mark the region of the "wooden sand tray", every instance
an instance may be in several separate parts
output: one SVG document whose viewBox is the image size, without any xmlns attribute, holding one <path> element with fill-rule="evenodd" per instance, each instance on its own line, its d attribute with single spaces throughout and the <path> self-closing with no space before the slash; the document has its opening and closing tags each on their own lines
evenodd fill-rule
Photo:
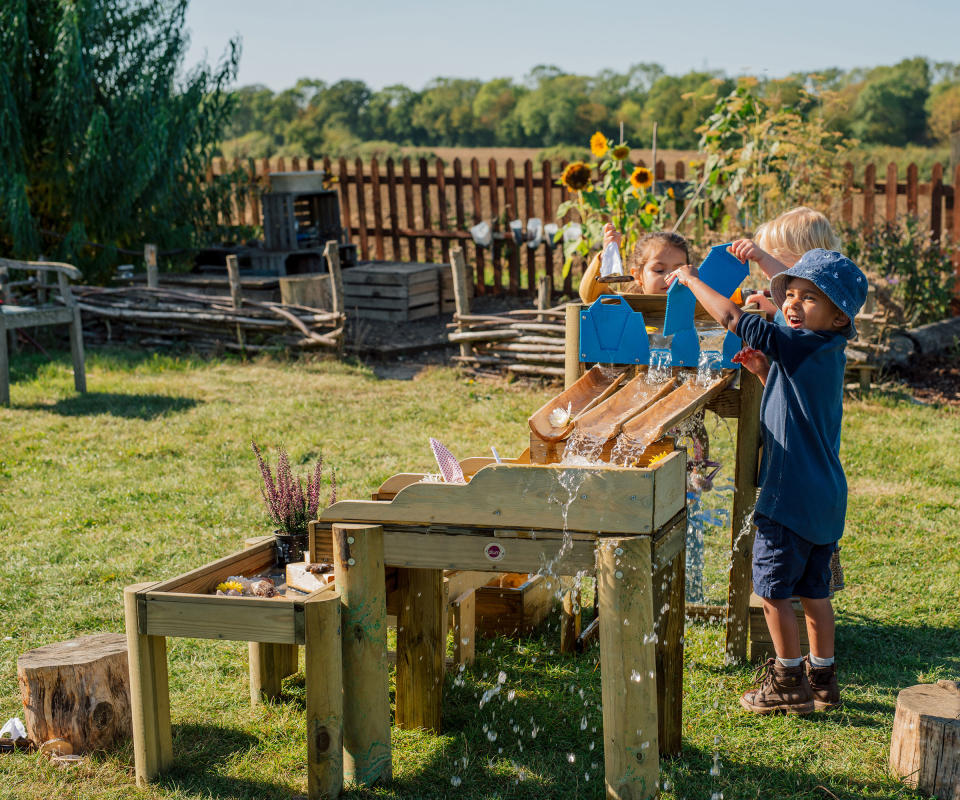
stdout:
<svg viewBox="0 0 960 800">
<path fill-rule="evenodd" d="M 556 442 L 566 438 L 572 430 L 574 419 L 603 401 L 618 389 L 626 376 L 626 368 L 618 369 L 605 369 L 596 364 L 566 390 L 550 400 L 529 418 L 528 423 L 533 434 L 546 442 Z M 549 420 L 550 414 L 556 409 L 566 410 L 569 406 L 571 421 L 563 427 L 554 427 Z"/>
</svg>

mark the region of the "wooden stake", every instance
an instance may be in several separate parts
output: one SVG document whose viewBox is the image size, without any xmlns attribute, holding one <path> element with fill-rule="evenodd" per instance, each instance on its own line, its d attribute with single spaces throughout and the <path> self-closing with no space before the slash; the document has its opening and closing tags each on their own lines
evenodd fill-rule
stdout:
<svg viewBox="0 0 960 800">
<path fill-rule="evenodd" d="M 226 263 L 232 307 L 235 309 L 240 309 L 242 305 L 242 290 L 239 275 L 238 259 L 236 255 L 228 255 L 226 258 Z M 239 321 L 236 326 L 236 331 L 237 341 L 242 349 L 245 343 L 243 330 Z"/>
<path fill-rule="evenodd" d="M 726 661 L 731 662 L 746 660 L 751 582 L 752 547 L 755 532 L 749 517 L 756 503 L 760 439 L 761 434 L 759 414 L 763 388 L 756 376 L 745 370 L 740 370 L 740 408 L 737 432 L 735 462 L 735 487 L 731 523 L 731 551 L 726 628 Z"/>
<path fill-rule="evenodd" d="M 552 276 L 548 274 L 540 277 L 538 282 L 537 295 L 537 309 L 541 311 L 545 311 L 551 308 L 552 282 Z M 548 318 L 545 314 L 538 314 L 537 321 L 544 324 Z"/>
<path fill-rule="evenodd" d="M 443 601 L 443 574 L 441 569 L 405 569 L 398 569 L 399 611 L 398 617 L 395 721 L 397 726 L 405 730 L 424 729 L 438 734 L 441 729 L 441 713 L 446 631 L 442 629 L 444 616 Z"/>
<path fill-rule="evenodd" d="M 147 275 L 147 284 L 148 288 L 158 288 L 158 269 L 157 246 L 154 244 L 146 244 L 144 247 L 144 258 Z"/>
<path fill-rule="evenodd" d="M 563 594 L 561 609 L 560 638 L 560 652 L 565 653 L 574 653 L 581 632 L 582 618 L 580 607 L 580 592 L 571 588 Z"/>
<path fill-rule="evenodd" d="M 308 759 L 308 800 L 323 800 L 340 797 L 343 785 L 343 708 L 340 615 L 340 598 L 338 594 L 326 592 L 316 599 L 306 599 L 303 604 L 304 622 L 307 745 Z"/>
<path fill-rule="evenodd" d="M 656 797 L 659 770 L 656 662 L 655 646 L 651 639 L 654 629 L 651 584 L 651 539 L 644 537 L 605 540 L 597 552 L 597 589 L 599 594 L 600 644 L 606 797 L 612 800 L 643 800 Z"/>
<path fill-rule="evenodd" d="M 457 247 L 451 250 L 451 269 L 454 293 L 456 311 L 458 318 L 470 314 L 470 306 L 469 291 L 467 283 L 467 271 L 462 248 Z M 473 355 L 473 347 L 466 341 L 460 341 L 460 356 L 469 357 Z M 458 322 L 458 330 L 463 331 L 463 324 Z"/>
<path fill-rule="evenodd" d="M 140 620 L 141 613 L 146 614 L 146 608 L 140 609 L 139 592 L 154 584 L 145 583 L 128 586 L 124 590 L 124 608 L 128 649 L 129 679 L 136 779 L 137 784 L 143 786 L 172 764 L 172 734 L 170 722 L 169 690 L 166 655 L 165 637 L 144 635 L 139 632 L 146 627 L 146 620 Z"/>
<path fill-rule="evenodd" d="M 333 557 L 337 585 L 341 598 L 343 635 L 342 647 L 344 713 L 343 765 L 345 780 L 367 785 L 391 778 L 391 733 L 387 659 L 385 573 L 383 551 L 383 529 L 380 525 L 338 524 L 332 527 Z"/>
<path fill-rule="evenodd" d="M 568 303 L 565 308 L 565 363 L 564 370 L 565 388 L 569 388 L 580 378 L 579 342 L 580 338 L 579 334 L 580 312 L 583 304 L 577 303 Z"/>
<path fill-rule="evenodd" d="M 475 662 L 476 612 L 476 591 L 472 589 L 463 594 L 453 602 L 454 639 L 454 659 L 457 664 L 470 665 Z"/>
<path fill-rule="evenodd" d="M 336 242 L 328 241 L 325 246 L 323 256 L 331 276 L 330 288 L 331 298 L 331 310 L 335 313 L 344 313 L 344 294 L 338 246 Z"/>
</svg>

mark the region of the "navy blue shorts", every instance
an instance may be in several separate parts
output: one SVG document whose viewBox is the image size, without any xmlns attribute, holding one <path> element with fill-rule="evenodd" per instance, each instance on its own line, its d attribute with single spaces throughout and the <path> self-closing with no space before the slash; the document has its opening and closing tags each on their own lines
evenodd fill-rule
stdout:
<svg viewBox="0 0 960 800">
<path fill-rule="evenodd" d="M 754 591 L 758 596 L 768 599 L 786 599 L 794 596 L 803 598 L 820 599 L 829 597 L 831 576 L 831 559 L 838 543 L 815 544 L 801 537 L 788 528 L 762 514 L 756 513 L 753 520 L 757 530 L 753 548 L 753 561 L 752 572 Z"/>
</svg>

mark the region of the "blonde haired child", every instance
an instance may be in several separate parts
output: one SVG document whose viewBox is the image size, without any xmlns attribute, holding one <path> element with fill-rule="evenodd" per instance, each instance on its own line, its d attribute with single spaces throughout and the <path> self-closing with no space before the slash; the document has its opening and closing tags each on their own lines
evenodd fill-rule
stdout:
<svg viewBox="0 0 960 800">
<path fill-rule="evenodd" d="M 626 264 L 634 280 L 617 292 L 622 293 L 665 294 L 667 290 L 666 276 L 689 261 L 689 252 L 686 240 L 678 234 L 669 232 L 653 232 L 640 238 Z M 602 294 L 611 292 L 614 285 L 598 282 L 601 258 L 598 253 L 588 266 L 580 283 L 579 294 L 584 304 L 590 304 Z M 604 228 L 603 249 L 613 242 L 620 244 L 623 236 L 608 222 Z"/>
</svg>

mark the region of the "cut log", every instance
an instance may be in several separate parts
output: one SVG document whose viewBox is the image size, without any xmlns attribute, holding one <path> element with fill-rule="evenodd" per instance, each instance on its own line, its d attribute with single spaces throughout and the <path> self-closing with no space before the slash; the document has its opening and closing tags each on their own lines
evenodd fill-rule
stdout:
<svg viewBox="0 0 960 800">
<path fill-rule="evenodd" d="M 35 743 L 60 738 L 69 742 L 76 754 L 108 748 L 114 741 L 131 735 L 131 714 L 128 675 L 127 640 L 124 635 L 104 633 L 85 636 L 31 650 L 18 657 L 17 672 L 25 713 L 24 717 L 28 735 Z"/>
<path fill-rule="evenodd" d="M 935 685 L 916 685 L 901 691 L 897 699 L 890 754 L 890 769 L 908 785 L 915 788 L 924 795 L 946 800 L 960 800 L 960 682 L 941 680 Z"/>
</svg>

